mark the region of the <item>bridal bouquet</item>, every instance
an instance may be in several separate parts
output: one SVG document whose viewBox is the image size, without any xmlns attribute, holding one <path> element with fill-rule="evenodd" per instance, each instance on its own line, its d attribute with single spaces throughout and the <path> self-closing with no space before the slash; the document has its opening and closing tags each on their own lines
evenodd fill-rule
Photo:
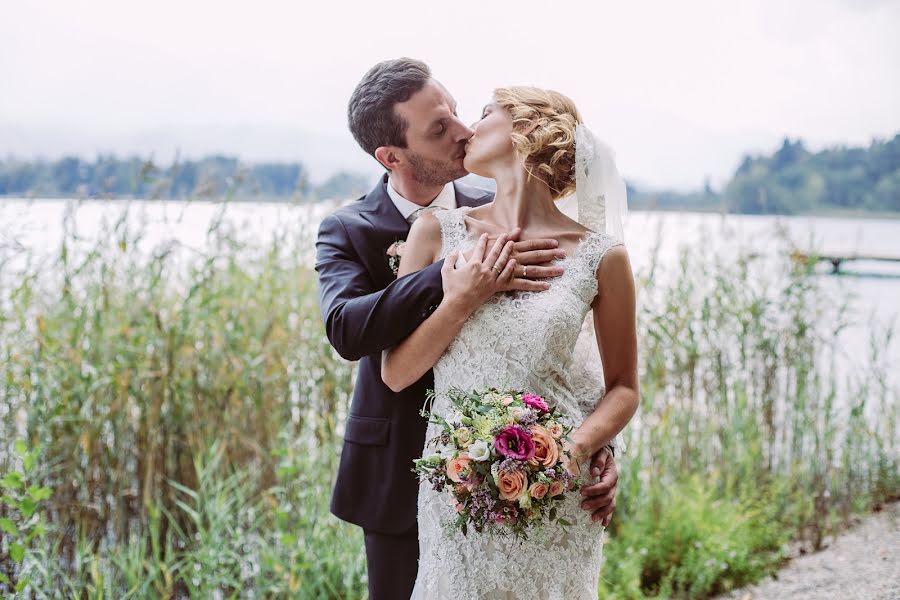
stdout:
<svg viewBox="0 0 900 600">
<path fill-rule="evenodd" d="M 448 491 L 456 512 L 456 519 L 445 525 L 466 535 L 469 527 L 480 533 L 511 534 L 527 539 L 526 527 L 553 521 L 566 528 L 570 523 L 557 515 L 557 506 L 569 491 L 575 490 L 582 484 L 576 463 L 564 444 L 573 428 L 562 413 L 541 397 L 519 390 L 503 391 L 492 388 L 468 392 L 453 388 L 447 394 L 456 414 L 452 422 L 424 409 L 421 414 L 444 430 L 425 444 L 439 449 L 416 460 L 414 470 L 420 481 L 428 481 L 436 491 Z M 434 391 L 429 390 L 429 399 L 434 400 Z"/>
</svg>

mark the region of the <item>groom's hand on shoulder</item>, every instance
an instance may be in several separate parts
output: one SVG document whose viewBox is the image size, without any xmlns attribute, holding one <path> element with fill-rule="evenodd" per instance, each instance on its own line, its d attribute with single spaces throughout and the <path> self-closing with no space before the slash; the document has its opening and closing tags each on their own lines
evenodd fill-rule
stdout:
<svg viewBox="0 0 900 600">
<path fill-rule="evenodd" d="M 542 291 L 549 288 L 545 279 L 562 275 L 564 267 L 551 264 L 552 260 L 566 257 L 565 252 L 559 248 L 558 240 L 550 238 L 539 238 L 523 241 L 517 240 L 521 233 L 521 228 L 516 227 L 506 235 L 506 239 L 513 241 L 509 261 L 515 261 L 512 276 L 500 285 L 497 291 Z M 485 241 L 487 246 L 493 245 L 499 238 L 488 236 Z M 463 253 L 464 260 L 468 261 L 476 249 L 472 249 Z"/>
<path fill-rule="evenodd" d="M 514 241 L 511 258 L 515 260 L 517 265 L 514 271 L 514 276 L 504 291 L 516 290 L 527 291 L 541 291 L 546 289 L 543 279 L 560 276 L 564 271 L 564 267 L 551 264 L 552 260 L 565 257 L 565 252 L 559 248 L 558 240 L 550 238 L 540 238 L 522 241 L 518 239 L 521 233 L 521 228 L 515 228 L 510 233 L 508 238 Z"/>
</svg>

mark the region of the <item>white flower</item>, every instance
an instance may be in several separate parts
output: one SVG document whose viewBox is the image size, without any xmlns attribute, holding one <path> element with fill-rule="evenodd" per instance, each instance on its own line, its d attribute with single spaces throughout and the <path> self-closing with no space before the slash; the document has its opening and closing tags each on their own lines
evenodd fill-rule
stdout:
<svg viewBox="0 0 900 600">
<path fill-rule="evenodd" d="M 445 447 L 438 450 L 438 455 L 443 459 L 452 459 L 456 454 L 456 449 L 449 447 Z"/>
<path fill-rule="evenodd" d="M 454 433 L 454 437 L 456 441 L 460 447 L 465 448 L 470 444 L 472 436 L 471 435 L 471 431 L 466 427 L 461 427 L 456 429 Z"/>
<path fill-rule="evenodd" d="M 477 440 L 469 446 L 468 451 L 469 456 L 472 460 L 481 462 L 489 459 L 490 455 L 490 449 L 487 443 L 483 440 Z"/>
</svg>

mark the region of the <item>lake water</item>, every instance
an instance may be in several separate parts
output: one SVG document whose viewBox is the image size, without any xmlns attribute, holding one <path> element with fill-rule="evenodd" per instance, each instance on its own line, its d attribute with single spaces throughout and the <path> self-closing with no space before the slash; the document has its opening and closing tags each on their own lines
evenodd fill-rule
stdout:
<svg viewBox="0 0 900 600">
<path fill-rule="evenodd" d="M 313 205 L 278 203 L 175 201 L 75 201 L 63 199 L 37 200 L 0 198 L 0 260 L 5 265 L 1 272 L 9 274 L 27 258 L 46 261 L 47 277 L 53 276 L 49 261 L 56 256 L 65 227 L 71 227 L 88 247 L 108 225 L 117 222 L 128 208 L 123 224 L 146 226 L 146 235 L 138 245 L 146 252 L 166 240 L 175 240 L 186 253 L 204 248 L 210 223 L 219 215 L 225 225 L 244 240 L 266 241 L 277 231 L 307 231 L 310 237 L 303 247 L 312 263 L 315 228 L 323 216 L 335 208 L 334 202 Z M 727 257 L 744 248 L 771 259 L 786 251 L 783 235 L 800 250 L 816 249 L 822 254 L 900 256 L 900 220 L 853 218 L 760 216 L 677 212 L 632 211 L 626 223 L 625 236 L 635 273 L 648 269 L 655 247 L 660 265 L 675 265 L 680 247 L 687 246 Z M 869 333 L 890 323 L 900 313 L 900 263 L 862 262 L 844 263 L 842 276 L 830 275 L 830 265 L 821 264 L 823 290 L 837 298 L 848 291 L 856 296 L 853 324 L 840 338 L 849 365 L 868 351 Z M 889 364 L 900 364 L 900 345 L 895 341 L 888 351 Z M 891 373 L 894 385 L 898 374 Z"/>
</svg>

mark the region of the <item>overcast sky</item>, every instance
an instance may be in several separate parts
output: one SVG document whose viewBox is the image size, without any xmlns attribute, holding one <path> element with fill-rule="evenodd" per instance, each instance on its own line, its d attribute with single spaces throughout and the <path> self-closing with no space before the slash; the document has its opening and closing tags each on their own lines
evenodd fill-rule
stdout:
<svg viewBox="0 0 900 600">
<path fill-rule="evenodd" d="M 346 101 L 359 78 L 374 62 L 403 55 L 421 58 L 458 99 L 462 118 L 473 121 L 496 85 L 531 84 L 558 89 L 574 98 L 587 122 L 616 149 L 620 171 L 633 181 L 682 188 L 699 186 L 708 174 L 716 184 L 728 179 L 744 151 L 771 152 L 784 136 L 802 136 L 813 149 L 836 144 L 866 144 L 874 137 L 887 138 L 900 131 L 900 2 L 853 0 L 766 0 L 755 2 L 581 2 L 547 1 L 430 3 L 426 2 L 274 2 L 176 1 L 132 2 L 97 0 L 86 2 L 5 2 L 0 20 L 0 132 L 11 132 L 0 143 L 0 152 L 57 154 L 69 150 L 126 152 L 156 144 L 163 157 L 178 143 L 187 154 L 205 152 L 218 143 L 251 159 L 302 159 L 321 172 L 342 163 L 360 169 L 377 167 L 354 145 L 346 129 Z M 304 145 L 287 143 L 303 137 Z"/>
</svg>

